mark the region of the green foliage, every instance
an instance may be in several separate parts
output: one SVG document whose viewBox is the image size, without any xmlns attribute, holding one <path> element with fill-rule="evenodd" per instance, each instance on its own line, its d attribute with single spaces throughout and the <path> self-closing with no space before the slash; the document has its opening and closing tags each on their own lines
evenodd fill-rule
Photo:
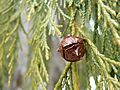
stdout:
<svg viewBox="0 0 120 90">
<path fill-rule="evenodd" d="M 9 0 L 4 1 L 4 0 L 0 2 L 0 7 L 1 5 L 0 10 L 0 73 L 1 73 L 0 77 L 2 82 L 0 84 L 2 85 L 6 85 L 3 83 L 7 83 L 4 81 L 8 81 L 8 84 L 10 84 L 11 78 L 12 74 L 13 76 L 14 64 L 16 63 L 17 57 L 17 51 L 18 35 L 18 29 L 20 21 L 20 20 L 18 17 L 15 21 L 14 19 L 14 22 L 11 22 L 10 19 L 11 18 L 13 13 L 15 13 L 15 8 L 17 4 L 17 2 L 15 2 L 12 0 L 11 1 Z M 10 75 L 9 76 L 9 77 L 6 76 Z M 0 88 L 3 89 L 3 87 Z"/>
<path fill-rule="evenodd" d="M 87 77 L 86 89 L 90 90 L 91 88 L 89 79 L 92 75 L 95 80 L 97 90 L 103 89 L 103 86 L 107 90 L 108 88 L 111 90 L 118 90 L 120 87 L 120 29 L 120 1 L 118 0 L 20 0 L 22 1 L 16 0 L 2 0 L 0 3 L 0 82 L 0 89 L 4 89 L 4 83 L 8 82 L 8 85 L 10 85 L 14 71 L 18 58 L 18 48 L 21 48 L 21 44 L 19 36 L 19 31 L 21 31 L 25 34 L 28 39 L 30 48 L 30 56 L 31 58 L 29 67 L 24 79 L 32 78 L 32 85 L 33 89 L 37 90 L 40 85 L 42 86 L 42 90 L 46 90 L 49 83 L 49 78 L 47 64 L 49 64 L 50 54 L 51 51 L 48 44 L 48 36 L 55 36 L 63 37 L 69 33 L 73 35 L 82 36 L 85 40 L 86 53 L 85 60 L 86 61 L 84 64 L 86 67 L 85 71 L 88 74 L 84 77 Z M 81 78 L 78 72 L 78 68 L 81 62 L 72 63 L 68 63 L 65 68 L 59 80 L 55 86 L 54 90 L 58 90 L 64 88 L 67 90 L 79 90 L 80 86 L 77 80 Z M 23 25 L 21 21 L 21 16 L 23 13 L 27 22 L 32 22 L 32 26 L 28 33 L 24 29 Z M 94 22 L 94 31 L 92 31 L 90 26 L 86 26 L 92 18 Z M 100 80 L 98 80 L 98 76 L 100 76 Z M 75 66 L 76 63 L 78 63 L 79 65 Z"/>
</svg>

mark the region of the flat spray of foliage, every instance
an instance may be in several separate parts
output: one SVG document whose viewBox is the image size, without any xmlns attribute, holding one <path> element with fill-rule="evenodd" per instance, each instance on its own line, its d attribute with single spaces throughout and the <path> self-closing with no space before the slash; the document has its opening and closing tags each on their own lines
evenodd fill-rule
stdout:
<svg viewBox="0 0 120 90">
<path fill-rule="evenodd" d="M 46 65 L 47 60 L 49 60 L 51 51 L 48 45 L 48 36 L 50 37 L 56 35 L 59 37 L 62 37 L 70 33 L 70 34 L 83 37 L 85 40 L 86 54 L 84 60 L 79 62 L 71 63 L 67 63 L 63 72 L 60 77 L 60 78 L 55 86 L 54 90 L 62 90 L 63 87 L 66 90 L 80 90 L 80 86 L 79 81 L 80 77 L 80 73 L 85 73 L 85 80 L 86 86 L 85 88 L 89 90 L 91 89 L 90 82 L 89 80 L 92 75 L 95 80 L 96 90 L 102 90 L 104 86 L 105 90 L 119 90 L 120 86 L 120 1 L 118 0 L 0 0 L 0 86 L 2 90 L 7 80 L 9 85 L 10 85 L 14 71 L 14 67 L 18 59 L 18 48 L 21 48 L 21 43 L 19 37 L 19 31 L 23 32 L 28 38 L 28 43 L 31 48 L 30 56 L 31 58 L 29 67 L 25 76 L 25 79 L 32 78 L 32 84 L 33 90 L 38 90 L 39 85 L 41 85 L 43 90 L 47 90 L 47 84 L 49 84 L 49 78 L 48 71 Z M 26 17 L 26 21 L 31 21 L 32 23 L 31 29 L 27 32 L 25 31 L 22 23 L 21 22 L 21 13 Z M 82 61 L 85 68 L 84 71 L 79 73 L 79 66 Z M 89 24 L 90 20 L 93 20 L 94 24 L 94 31 Z M 100 76 L 99 81 L 98 76 Z"/>
</svg>

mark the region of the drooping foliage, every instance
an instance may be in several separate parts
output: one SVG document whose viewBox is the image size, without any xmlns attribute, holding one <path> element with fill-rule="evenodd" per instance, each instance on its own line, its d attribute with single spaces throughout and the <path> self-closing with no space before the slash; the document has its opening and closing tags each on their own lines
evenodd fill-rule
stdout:
<svg viewBox="0 0 120 90">
<path fill-rule="evenodd" d="M 120 40 L 120 0 L 1 0 L 0 3 L 0 89 L 4 89 L 4 83 L 8 83 L 8 87 L 10 85 L 16 64 L 18 60 L 18 49 L 22 49 L 22 45 L 21 45 L 19 33 L 22 32 L 25 34 L 28 39 L 28 44 L 30 48 L 29 57 L 30 65 L 29 65 L 25 75 L 25 79 L 31 78 L 32 86 L 34 90 L 38 90 L 38 88 L 41 84 L 43 90 L 47 90 L 47 84 L 49 84 L 49 78 L 47 64 L 49 64 L 50 54 L 51 52 L 50 47 L 48 44 L 48 37 L 57 36 L 62 38 L 68 34 L 79 36 L 85 39 L 86 54 L 81 62 L 67 63 L 65 68 L 58 82 L 55 86 L 54 90 L 61 90 L 63 87 L 67 90 L 79 90 L 81 87 L 80 83 L 85 82 L 85 88 L 91 89 L 90 81 L 90 77 L 94 78 L 97 90 L 102 90 L 103 88 L 111 90 L 119 90 L 120 86 Z M 26 31 L 22 22 L 22 17 L 24 16 L 26 22 L 32 22 L 30 30 Z M 79 72 L 79 68 L 82 62 L 84 68 L 83 72 Z M 82 80 L 83 75 L 79 73 L 84 73 L 86 79 Z"/>
</svg>

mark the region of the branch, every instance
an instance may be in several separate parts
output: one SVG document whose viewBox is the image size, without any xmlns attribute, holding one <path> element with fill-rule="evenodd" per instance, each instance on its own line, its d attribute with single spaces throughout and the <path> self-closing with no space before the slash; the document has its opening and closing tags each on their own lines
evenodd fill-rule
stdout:
<svg viewBox="0 0 120 90">
<path fill-rule="evenodd" d="M 61 14 L 62 16 L 70 20 L 71 20 L 71 17 L 64 13 L 61 8 L 60 8 L 58 4 L 56 4 L 58 10 Z"/>
<path fill-rule="evenodd" d="M 77 69 L 78 69 L 75 61 L 72 66 L 73 66 L 72 71 L 73 76 L 74 80 L 73 82 L 74 84 L 74 90 L 79 90 L 79 81 L 78 83 L 79 78 L 78 80 L 79 77 Z"/>
<path fill-rule="evenodd" d="M 114 19 L 111 18 L 109 14 L 110 13 L 112 15 L 116 17 L 116 14 L 115 11 L 111 9 L 110 7 L 108 7 L 108 6 L 104 5 L 104 3 L 101 0 L 98 1 L 98 3 L 101 6 L 103 14 L 107 18 L 105 19 L 107 21 L 111 29 L 112 29 L 112 32 L 115 39 L 115 40 L 118 46 L 120 47 L 120 37 L 119 34 L 117 32 L 116 28 L 119 28 L 119 24 Z M 107 11 L 109 11 L 107 12 Z M 109 12 L 109 13 L 108 12 Z"/>
<path fill-rule="evenodd" d="M 76 27 L 79 31 L 84 37 L 87 42 L 93 51 L 95 55 L 101 57 L 102 59 L 107 61 L 108 62 L 113 64 L 117 66 L 120 66 L 120 62 L 117 62 L 117 60 L 113 60 L 109 58 L 106 57 L 98 51 L 97 47 L 93 44 L 91 40 L 88 39 L 83 31 L 79 29 L 81 28 L 77 27 Z"/>
<path fill-rule="evenodd" d="M 61 86 L 63 78 L 65 77 L 67 73 L 70 68 L 72 63 L 68 63 L 65 67 L 65 68 L 62 74 L 61 75 L 59 80 L 55 86 L 54 90 L 59 90 L 60 85 Z"/>
</svg>

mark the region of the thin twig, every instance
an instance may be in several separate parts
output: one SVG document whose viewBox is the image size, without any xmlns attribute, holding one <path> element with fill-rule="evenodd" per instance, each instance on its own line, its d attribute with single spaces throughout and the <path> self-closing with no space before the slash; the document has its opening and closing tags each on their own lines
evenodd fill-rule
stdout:
<svg viewBox="0 0 120 90">
<path fill-rule="evenodd" d="M 65 67 L 65 68 L 62 74 L 61 75 L 59 80 L 55 86 L 54 90 L 59 90 L 60 85 L 61 86 L 63 78 L 65 77 L 67 73 L 70 68 L 72 63 L 68 63 Z"/>
</svg>

